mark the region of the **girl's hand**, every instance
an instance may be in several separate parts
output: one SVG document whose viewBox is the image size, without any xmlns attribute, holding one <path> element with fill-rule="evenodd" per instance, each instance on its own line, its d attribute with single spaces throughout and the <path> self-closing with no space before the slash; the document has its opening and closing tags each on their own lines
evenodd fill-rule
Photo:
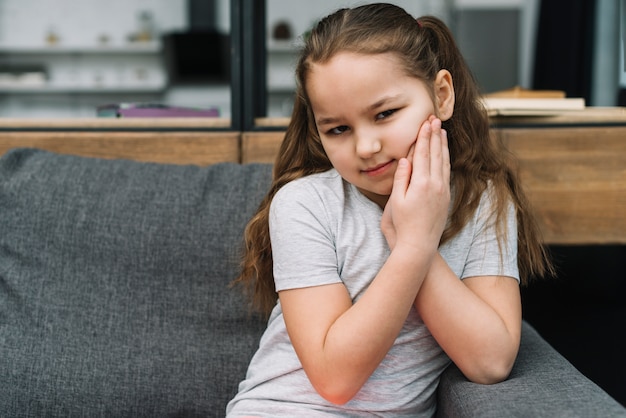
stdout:
<svg viewBox="0 0 626 418">
<path fill-rule="evenodd" d="M 420 250 L 436 251 L 447 220 L 450 197 L 450 162 L 446 131 L 441 128 L 441 120 L 432 116 L 422 124 L 412 152 L 405 158 L 400 159 L 394 178 L 394 184 L 381 221 L 381 227 L 391 249 L 399 245 L 405 245 Z"/>
<path fill-rule="evenodd" d="M 396 239 L 396 234 L 395 227 L 393 223 L 392 206 L 391 204 L 386 204 L 383 213 L 381 220 L 381 229 L 387 241 L 388 245 L 391 250 L 395 247 Z M 415 141 L 411 146 L 408 153 L 406 157 L 410 164 L 412 164 L 412 160 L 415 148 Z"/>
</svg>

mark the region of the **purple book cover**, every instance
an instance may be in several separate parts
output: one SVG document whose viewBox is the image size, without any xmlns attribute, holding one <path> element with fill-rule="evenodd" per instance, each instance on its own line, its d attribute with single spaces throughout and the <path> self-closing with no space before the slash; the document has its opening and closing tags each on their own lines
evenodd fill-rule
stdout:
<svg viewBox="0 0 626 418">
<path fill-rule="evenodd" d="M 103 106 L 98 109 L 99 116 L 125 117 L 130 118 L 148 118 L 171 117 L 219 117 L 219 109 L 215 108 L 194 108 L 178 107 L 155 104 L 121 104 L 119 105 L 111 105 Z"/>
<path fill-rule="evenodd" d="M 196 109 L 172 107 L 162 108 L 143 108 L 140 107 L 136 108 L 119 109 L 118 112 L 119 117 L 144 117 L 148 118 L 161 117 L 218 117 L 220 112 L 216 109 Z"/>
</svg>

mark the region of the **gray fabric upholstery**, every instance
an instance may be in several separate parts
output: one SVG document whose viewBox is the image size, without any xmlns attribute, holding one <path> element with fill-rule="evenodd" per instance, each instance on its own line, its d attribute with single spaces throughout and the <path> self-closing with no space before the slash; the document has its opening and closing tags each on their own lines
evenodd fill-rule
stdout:
<svg viewBox="0 0 626 418">
<path fill-rule="evenodd" d="M 509 379 L 501 383 L 493 385 L 482 385 L 469 382 L 454 365 L 447 368 L 442 377 L 438 393 L 438 417 L 474 417 L 478 418 L 535 417 L 557 418 L 626 417 L 626 410 L 599 387 L 577 371 L 570 363 L 557 352 L 528 324 L 523 323 L 522 338 L 519 354 Z"/>
<path fill-rule="evenodd" d="M 145 417 L 223 416 L 226 403 L 234 394 L 264 327 L 264 321 L 250 314 L 239 292 L 228 286 L 237 273 L 239 248 L 244 227 L 268 188 L 272 170 L 269 165 L 218 164 L 207 168 L 104 160 L 58 155 L 38 150 L 16 150 L 0 158 L 0 377 L 0 417 Z M 525 327 L 523 344 L 516 368 L 510 380 L 495 386 L 471 385 L 453 366 L 446 371 L 439 393 L 440 415 L 458 417 L 525 416 L 624 416 L 624 409 L 576 371 L 529 327 Z"/>
<path fill-rule="evenodd" d="M 224 403 L 233 396 L 265 324 L 251 317 L 237 291 L 228 287 L 237 272 L 238 251 L 244 227 L 270 183 L 270 166 L 222 164 L 204 168 L 89 159 L 29 150 L 9 153 L 0 162 L 0 399 L 0 416 L 223 416 Z"/>
</svg>

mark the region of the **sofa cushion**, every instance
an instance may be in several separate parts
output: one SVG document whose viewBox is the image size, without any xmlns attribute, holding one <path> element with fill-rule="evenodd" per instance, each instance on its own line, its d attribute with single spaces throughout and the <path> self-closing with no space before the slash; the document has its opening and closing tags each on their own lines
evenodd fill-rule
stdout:
<svg viewBox="0 0 626 418">
<path fill-rule="evenodd" d="M 515 417 L 561 417 L 565 418 L 610 417 L 626 417 L 626 409 L 599 387 L 577 371 L 572 364 L 552 348 L 537 332 L 531 325 L 524 321 L 522 325 L 522 335 L 519 353 L 512 371 L 508 379 L 500 383 L 491 385 L 482 385 L 468 381 L 453 363 L 443 373 L 438 390 L 438 417 L 469 417 L 492 418 Z"/>
<path fill-rule="evenodd" d="M 240 244 L 245 225 L 268 188 L 272 173 L 269 165 L 241 165 L 226 163 L 206 167 L 182 166 L 60 155 L 38 150 L 14 150 L 0 159 L 0 376 L 0 410 L 4 416 L 223 416 L 225 404 L 234 394 L 265 325 L 263 321 L 251 315 L 239 292 L 228 286 L 237 273 Z"/>
</svg>

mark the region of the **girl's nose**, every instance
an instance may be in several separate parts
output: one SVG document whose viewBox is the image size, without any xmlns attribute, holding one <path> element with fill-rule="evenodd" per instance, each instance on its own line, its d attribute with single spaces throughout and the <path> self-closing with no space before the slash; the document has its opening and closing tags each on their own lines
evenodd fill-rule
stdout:
<svg viewBox="0 0 626 418">
<path fill-rule="evenodd" d="M 366 159 L 371 157 L 382 150 L 382 144 L 378 136 L 372 133 L 359 133 L 356 137 L 356 152 L 359 157 Z"/>
</svg>

